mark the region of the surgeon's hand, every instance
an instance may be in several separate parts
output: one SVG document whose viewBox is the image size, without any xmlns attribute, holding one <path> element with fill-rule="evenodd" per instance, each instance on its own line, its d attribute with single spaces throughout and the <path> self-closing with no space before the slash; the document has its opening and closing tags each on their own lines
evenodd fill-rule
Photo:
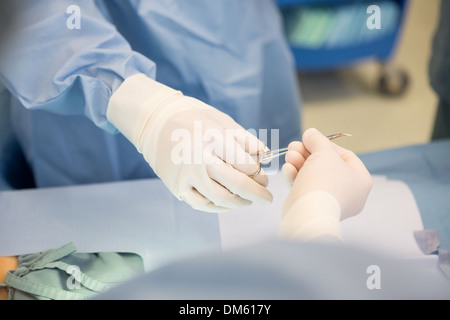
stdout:
<svg viewBox="0 0 450 320">
<path fill-rule="evenodd" d="M 303 143 L 299 142 L 294 142 L 289 145 L 289 151 L 286 155 L 286 163 L 283 165 L 282 172 L 288 181 L 292 181 L 292 185 L 290 195 L 285 204 L 286 210 L 293 201 L 313 191 L 322 191 L 326 192 L 332 196 L 338 201 L 341 211 L 341 220 L 348 218 L 357 214 L 364 208 L 367 198 L 372 187 L 372 179 L 370 174 L 360 159 L 352 152 L 339 146 L 332 142 L 317 130 L 312 128 L 305 131 L 303 135 Z"/>
<path fill-rule="evenodd" d="M 254 202 L 264 204 L 272 203 L 272 195 L 267 188 L 268 179 L 263 171 L 254 177 L 248 177 L 258 170 L 259 166 L 249 154 L 265 148 L 264 144 L 235 122 L 232 118 L 216 109 L 196 99 L 186 96 L 143 75 L 139 74 L 128 78 L 113 95 L 110 101 L 107 114 L 108 118 L 136 147 L 159 177 L 177 198 L 185 201 L 196 209 L 209 212 L 223 212 L 231 209 L 249 205 Z"/>
<path fill-rule="evenodd" d="M 372 187 L 372 177 L 362 162 L 354 153 L 335 144 L 315 129 L 307 129 L 303 135 L 303 142 L 294 142 L 289 145 L 289 150 L 286 156 L 286 162 L 283 166 L 282 173 L 291 186 L 291 190 L 282 208 L 282 219 L 281 234 L 304 238 L 314 237 L 323 233 L 333 234 L 340 237 L 340 228 L 338 222 L 344 219 L 354 216 L 362 211 Z"/>
</svg>

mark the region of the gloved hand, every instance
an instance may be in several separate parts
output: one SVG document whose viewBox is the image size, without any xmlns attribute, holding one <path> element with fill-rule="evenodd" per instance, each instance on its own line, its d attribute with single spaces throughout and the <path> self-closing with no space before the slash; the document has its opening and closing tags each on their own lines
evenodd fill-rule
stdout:
<svg viewBox="0 0 450 320">
<path fill-rule="evenodd" d="M 272 195 L 267 188 L 268 178 L 263 171 L 254 177 L 248 177 L 258 170 L 258 165 L 249 154 L 265 148 L 263 143 L 235 122 L 232 118 L 216 109 L 196 99 L 185 96 L 180 92 L 155 81 L 142 74 L 138 74 L 127 79 L 111 97 L 107 112 L 108 120 L 131 141 L 142 154 L 157 175 L 177 198 L 185 201 L 196 209 L 209 212 L 221 212 L 248 205 L 254 202 L 265 204 L 272 202 Z"/>
<path fill-rule="evenodd" d="M 282 175 L 285 181 L 289 188 L 291 188 L 299 171 L 310 154 L 301 141 L 292 141 L 288 146 L 288 151 L 285 156 L 285 163 L 282 167 Z"/>
<path fill-rule="evenodd" d="M 289 151 L 286 155 L 286 162 L 283 166 L 282 173 L 288 182 L 292 183 L 290 193 L 282 208 L 282 221 L 281 234 L 288 234 L 296 233 L 296 229 L 300 229 L 308 225 L 307 229 L 312 234 L 320 234 L 320 227 L 334 229 L 333 233 L 339 232 L 338 227 L 332 220 L 336 222 L 353 216 L 361 212 L 364 207 L 372 186 L 372 177 L 360 160 L 354 153 L 335 144 L 315 129 L 307 129 L 303 135 L 303 142 L 294 142 L 289 145 Z M 315 223 L 315 219 L 323 219 L 322 223 Z M 323 221 L 328 221 L 326 227 Z M 316 229 L 311 232 L 311 228 Z"/>
</svg>

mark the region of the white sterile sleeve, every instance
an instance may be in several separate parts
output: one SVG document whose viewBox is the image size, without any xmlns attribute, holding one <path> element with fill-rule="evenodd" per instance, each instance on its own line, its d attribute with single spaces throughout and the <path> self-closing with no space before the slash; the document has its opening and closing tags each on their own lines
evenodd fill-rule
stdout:
<svg viewBox="0 0 450 320">
<path fill-rule="evenodd" d="M 111 97 L 107 111 L 107 117 L 109 121 L 115 125 L 118 130 L 134 144 L 136 145 L 141 135 L 144 128 L 152 115 L 159 110 L 162 106 L 166 104 L 170 98 L 183 95 L 180 91 L 173 89 L 150 78 L 143 74 L 136 74 L 126 79 Z"/>
<path fill-rule="evenodd" d="M 343 242 L 342 233 L 340 223 L 340 218 L 341 212 L 339 204 L 336 199 L 327 192 L 319 191 L 315 191 L 307 194 L 296 201 L 283 216 L 281 222 L 279 232 L 280 236 L 303 241 L 313 241 L 317 240 L 336 241 Z"/>
</svg>

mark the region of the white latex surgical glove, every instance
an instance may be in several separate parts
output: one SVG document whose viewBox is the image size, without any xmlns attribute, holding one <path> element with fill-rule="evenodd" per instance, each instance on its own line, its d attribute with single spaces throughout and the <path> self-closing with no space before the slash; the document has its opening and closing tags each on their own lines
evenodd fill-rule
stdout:
<svg viewBox="0 0 450 320">
<path fill-rule="evenodd" d="M 342 240 L 339 222 L 344 219 L 354 216 L 362 211 L 372 187 L 372 177 L 360 159 L 352 152 L 337 145 L 315 129 L 307 129 L 303 135 L 302 142 L 294 142 L 289 145 L 289 150 L 286 156 L 286 162 L 283 166 L 282 173 L 291 184 L 291 189 L 282 209 L 282 220 L 280 230 L 280 235 L 307 240 L 326 235 L 334 236 Z"/>
<path fill-rule="evenodd" d="M 194 98 L 185 96 L 180 92 L 164 85 L 142 74 L 137 74 L 127 79 L 112 96 L 109 103 L 107 113 L 108 120 L 137 147 L 157 175 L 177 198 L 186 202 L 196 209 L 209 212 L 222 212 L 256 203 L 267 204 L 272 202 L 272 195 L 267 188 L 268 178 L 263 171 L 254 177 L 248 177 L 258 170 L 258 165 L 249 154 L 265 148 L 264 144 L 224 113 Z"/>
</svg>

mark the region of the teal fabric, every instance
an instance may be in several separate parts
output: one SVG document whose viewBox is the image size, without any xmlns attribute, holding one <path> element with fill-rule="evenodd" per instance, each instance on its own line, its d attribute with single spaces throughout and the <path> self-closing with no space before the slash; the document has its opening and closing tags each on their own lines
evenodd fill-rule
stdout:
<svg viewBox="0 0 450 320">
<path fill-rule="evenodd" d="M 111 252 L 97 253 L 78 253 L 73 243 L 68 243 L 62 247 L 38 253 L 19 256 L 18 267 L 15 271 L 9 271 L 3 285 L 9 288 L 9 300 L 82 300 L 91 298 L 98 294 L 110 289 L 117 285 L 144 273 L 144 268 L 142 258 L 136 254 Z"/>
</svg>

